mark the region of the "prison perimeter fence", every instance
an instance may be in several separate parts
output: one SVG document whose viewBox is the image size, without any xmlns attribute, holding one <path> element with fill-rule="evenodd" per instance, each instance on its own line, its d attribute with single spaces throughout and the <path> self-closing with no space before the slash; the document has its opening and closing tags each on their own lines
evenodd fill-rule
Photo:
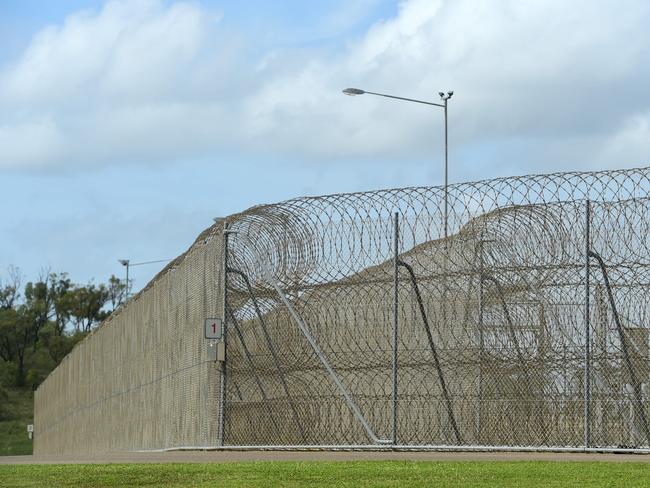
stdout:
<svg viewBox="0 0 650 488">
<path fill-rule="evenodd" d="M 650 168 L 617 171 L 539 175 L 457 184 L 447 188 L 425 187 L 303 198 L 254 207 L 206 230 L 189 250 L 168 266 L 141 292 L 73 350 L 36 392 L 35 452 L 254 446 L 480 448 L 582 448 L 650 449 L 649 291 L 650 287 Z M 225 356 L 214 362 L 209 355 L 202 322 L 207 317 L 223 317 Z"/>
</svg>

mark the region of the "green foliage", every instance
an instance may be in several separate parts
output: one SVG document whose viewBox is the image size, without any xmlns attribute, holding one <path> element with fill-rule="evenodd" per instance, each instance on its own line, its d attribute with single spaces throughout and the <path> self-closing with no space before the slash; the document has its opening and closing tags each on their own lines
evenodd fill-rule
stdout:
<svg viewBox="0 0 650 488">
<path fill-rule="evenodd" d="M 172 487 L 327 487 L 440 487 L 554 487 L 577 486 L 590 488 L 615 486 L 646 487 L 650 481 L 650 470 L 647 463 L 579 462 L 469 462 L 357 461 L 353 462 L 277 462 L 196 464 L 52 465 L 16 465 L 0 466 L 0 485 L 20 487 L 44 486 L 53 487 L 137 487 L 141 486 Z"/>
<path fill-rule="evenodd" d="M 126 284 L 112 275 L 107 285 L 94 283 L 79 285 L 72 282 L 66 273 L 50 273 L 38 280 L 26 283 L 21 296 L 20 289 L 20 274 L 16 268 L 10 268 L 5 285 L 0 279 L 0 360 L 14 366 L 4 368 L 0 375 L 3 384 L 21 387 L 26 385 L 36 388 L 70 351 L 79 340 L 108 316 L 113 309 L 121 304 L 125 296 Z"/>
<path fill-rule="evenodd" d="M 26 430 L 27 421 L 12 420 L 10 421 L 0 421 L 0 456 L 28 455 L 32 454 L 33 448 L 32 440 L 29 439 Z M 14 485 L 2 485 L 2 477 L 0 474 L 0 486 L 16 486 Z"/>
<path fill-rule="evenodd" d="M 8 361 L 0 360 L 0 386 L 6 387 L 13 384 L 14 379 L 16 375 L 16 367 L 15 363 Z"/>
<path fill-rule="evenodd" d="M 110 297 L 106 288 L 103 284 L 98 286 L 89 283 L 89 285 L 76 287 L 72 290 L 67 292 L 69 300 L 69 311 L 74 323 L 76 332 L 88 332 L 94 325 L 99 323 L 109 315 L 109 312 L 102 310 Z"/>
<path fill-rule="evenodd" d="M 36 344 L 38 327 L 35 317 L 38 312 L 31 309 L 24 304 L 12 309 L 0 310 L 0 359 L 7 361 L 13 361 L 16 365 L 16 374 L 13 383 L 16 386 L 24 386 L 25 382 L 25 359 L 28 348 Z"/>
<path fill-rule="evenodd" d="M 17 268 L 9 268 L 5 282 L 0 275 L 0 454 L 31 453 L 31 443 L 25 434 L 25 425 L 31 422 L 33 403 L 31 391 L 36 388 L 84 336 L 110 314 L 124 299 L 125 284 L 113 276 L 107 285 L 90 283 L 85 285 L 74 284 L 65 273 L 60 274 L 50 273 L 36 281 L 28 282 L 21 291 L 21 277 Z"/>
<path fill-rule="evenodd" d="M 0 384 L 0 421 L 7 420 L 10 418 L 11 412 L 9 408 L 9 395 L 5 387 Z"/>
<path fill-rule="evenodd" d="M 10 455 L 31 454 L 32 450 L 32 441 L 28 438 L 26 430 L 27 424 L 33 423 L 33 392 L 27 388 L 20 389 L 10 388 L 4 388 L 4 394 L 0 393 L 2 397 L 0 400 L 0 409 L 4 412 L 0 417 L 0 455 Z M 0 486 L 4 486 L 1 481 Z"/>
<path fill-rule="evenodd" d="M 39 347 L 47 353 L 52 361 L 55 365 L 59 364 L 64 357 L 71 351 L 75 344 L 88 334 L 81 332 L 63 332 L 63 334 L 59 334 L 55 324 L 50 323 L 41 330 L 39 336 Z"/>
<path fill-rule="evenodd" d="M 127 286 L 126 282 L 118 278 L 114 275 L 111 275 L 108 282 L 107 289 L 108 295 L 108 299 L 111 304 L 112 309 L 115 309 L 121 304 L 125 301 L 126 297 L 127 290 Z"/>
</svg>

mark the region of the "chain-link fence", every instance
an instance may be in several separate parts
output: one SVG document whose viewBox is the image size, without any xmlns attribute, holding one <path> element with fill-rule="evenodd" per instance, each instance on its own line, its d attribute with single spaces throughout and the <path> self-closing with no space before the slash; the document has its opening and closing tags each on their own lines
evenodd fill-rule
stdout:
<svg viewBox="0 0 650 488">
<path fill-rule="evenodd" d="M 173 261 L 143 290 L 121 307 L 77 346 L 48 377 L 35 393 L 34 454 L 87 453 L 194 446 L 216 445 L 219 437 L 218 410 L 220 375 L 218 365 L 209 359 L 201 328 L 204 318 L 220 314 L 223 307 L 222 279 L 223 241 L 219 230 L 215 226 L 202 234 L 188 251 Z"/>
<path fill-rule="evenodd" d="M 36 397 L 35 452 L 238 446 L 401 446 L 650 448 L 649 374 L 650 206 L 650 169 L 589 173 L 570 173 L 498 179 L 443 188 L 427 187 L 295 199 L 278 204 L 260 206 L 227 218 L 225 234 L 216 223 L 144 290 L 77 347 L 38 390 Z M 226 361 L 208 362 L 202 319 L 225 313 Z"/>
<path fill-rule="evenodd" d="M 447 226 L 444 213 L 445 192 L 440 188 L 415 188 L 298 199 L 254 208 L 229 219 L 227 294 L 228 333 L 224 444 L 232 445 L 356 445 L 379 444 L 457 446 L 598 446 L 633 448 L 650 446 L 648 423 L 648 304 L 650 249 L 648 240 L 649 170 L 638 170 L 532 176 L 453 185 L 449 188 Z"/>
</svg>

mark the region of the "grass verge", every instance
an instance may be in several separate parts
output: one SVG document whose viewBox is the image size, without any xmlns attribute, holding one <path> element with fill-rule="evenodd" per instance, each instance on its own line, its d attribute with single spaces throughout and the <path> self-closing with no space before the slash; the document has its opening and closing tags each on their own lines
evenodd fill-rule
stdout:
<svg viewBox="0 0 650 488">
<path fill-rule="evenodd" d="M 9 455 L 19 455 L 32 454 L 32 441 L 28 439 L 26 428 L 27 424 L 33 423 L 33 392 L 29 389 L 7 389 L 8 396 L 5 408 L 9 413 L 8 417 L 0 420 L 0 456 Z"/>
<path fill-rule="evenodd" d="M 361 462 L 274 462 L 199 464 L 56 465 L 0 465 L 0 487 L 142 487 L 146 486 L 167 487 L 267 487 L 272 486 L 295 487 L 450 487 L 563 487 L 567 486 L 596 487 L 624 486 L 629 487 L 645 487 L 650 485 L 650 463 L 577 462 L 419 462 L 397 461 L 365 461 Z"/>
</svg>

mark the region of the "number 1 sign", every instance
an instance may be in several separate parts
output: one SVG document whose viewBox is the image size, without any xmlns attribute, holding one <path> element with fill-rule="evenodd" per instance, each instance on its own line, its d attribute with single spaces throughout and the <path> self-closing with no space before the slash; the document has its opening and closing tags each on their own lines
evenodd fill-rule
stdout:
<svg viewBox="0 0 650 488">
<path fill-rule="evenodd" d="M 218 340 L 222 338 L 222 319 L 218 318 L 206 318 L 204 325 L 205 338 L 208 339 Z"/>
</svg>

